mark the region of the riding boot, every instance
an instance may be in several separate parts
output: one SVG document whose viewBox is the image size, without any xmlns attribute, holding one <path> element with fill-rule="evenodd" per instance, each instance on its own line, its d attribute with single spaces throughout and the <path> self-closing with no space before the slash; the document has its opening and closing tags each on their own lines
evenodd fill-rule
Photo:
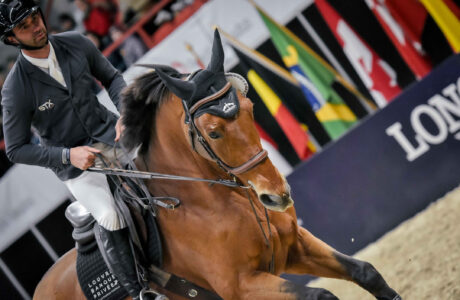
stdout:
<svg viewBox="0 0 460 300">
<path fill-rule="evenodd" d="M 110 270 L 133 299 L 139 299 L 139 297 L 142 287 L 138 280 L 134 259 L 129 238 L 129 232 L 127 228 L 113 231 L 109 231 L 98 225 L 100 239 L 102 243 L 103 249 L 100 250 L 105 252 L 104 256 Z"/>
</svg>

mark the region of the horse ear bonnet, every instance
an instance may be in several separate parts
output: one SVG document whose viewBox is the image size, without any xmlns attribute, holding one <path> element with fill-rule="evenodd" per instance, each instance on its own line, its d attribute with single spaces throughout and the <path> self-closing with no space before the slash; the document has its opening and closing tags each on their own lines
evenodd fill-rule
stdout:
<svg viewBox="0 0 460 300">
<path fill-rule="evenodd" d="M 239 103 L 235 88 L 239 89 L 245 97 L 249 85 L 241 75 L 230 73 L 225 73 L 224 68 L 224 54 L 221 39 L 217 28 L 214 33 L 214 37 L 211 60 L 206 69 L 199 70 L 191 74 L 187 80 L 182 80 L 168 76 L 163 70 L 164 66 L 158 65 L 154 66 L 155 70 L 169 90 L 179 97 L 184 100 L 188 108 L 190 108 L 199 101 L 203 99 L 215 95 L 225 89 L 227 84 L 229 82 L 234 86 L 229 89 L 220 97 L 201 106 L 192 114 L 195 118 L 205 113 L 209 113 L 224 118 L 229 118 L 234 117 L 239 110 Z"/>
</svg>

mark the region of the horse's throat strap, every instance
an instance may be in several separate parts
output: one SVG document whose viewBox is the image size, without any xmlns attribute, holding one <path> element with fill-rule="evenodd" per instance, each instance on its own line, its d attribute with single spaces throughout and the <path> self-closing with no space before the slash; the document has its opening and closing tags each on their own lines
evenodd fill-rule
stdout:
<svg viewBox="0 0 460 300">
<path fill-rule="evenodd" d="M 246 172 L 250 170 L 256 166 L 264 160 L 268 156 L 268 152 L 264 149 L 262 149 L 259 153 L 254 156 L 243 164 L 237 167 L 230 167 L 226 165 L 222 166 L 230 173 L 234 175 L 238 175 Z"/>
</svg>

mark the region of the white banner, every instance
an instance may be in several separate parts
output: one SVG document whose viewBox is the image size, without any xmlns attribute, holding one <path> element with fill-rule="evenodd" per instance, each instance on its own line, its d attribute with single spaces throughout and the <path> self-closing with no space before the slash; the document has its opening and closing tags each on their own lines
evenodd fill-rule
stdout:
<svg viewBox="0 0 460 300">
<path fill-rule="evenodd" d="M 20 236 L 45 217 L 65 200 L 71 197 L 69 192 L 64 185 L 51 170 L 36 166 L 32 166 L 19 164 L 14 164 L 1 179 L 0 184 L 0 253 Z"/>
</svg>

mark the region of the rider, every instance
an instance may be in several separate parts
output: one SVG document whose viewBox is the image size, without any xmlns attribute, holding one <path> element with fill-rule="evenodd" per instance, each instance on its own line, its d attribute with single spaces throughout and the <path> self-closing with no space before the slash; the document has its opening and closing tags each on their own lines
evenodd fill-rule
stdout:
<svg viewBox="0 0 460 300">
<path fill-rule="evenodd" d="M 118 107 L 121 90 L 127 85 L 121 75 L 95 47 L 88 39 L 75 32 L 68 32 L 49 36 L 42 12 L 37 3 L 32 0 L 0 0 L 0 38 L 5 44 L 14 46 L 20 49 L 20 53 L 4 84 L 2 92 L 3 122 L 7 157 L 13 162 L 40 166 L 52 169 L 65 184 L 74 196 L 94 217 L 99 225 L 103 251 L 110 269 L 133 298 L 137 299 L 142 288 L 138 280 L 126 225 L 118 213 L 105 175 L 86 171 L 94 162 L 98 153 L 107 154 L 121 135 L 122 127 L 120 119 L 100 104 L 91 88 L 95 77 L 107 90 L 113 103 Z M 40 145 L 30 143 L 32 125 L 40 137 Z"/>
</svg>

